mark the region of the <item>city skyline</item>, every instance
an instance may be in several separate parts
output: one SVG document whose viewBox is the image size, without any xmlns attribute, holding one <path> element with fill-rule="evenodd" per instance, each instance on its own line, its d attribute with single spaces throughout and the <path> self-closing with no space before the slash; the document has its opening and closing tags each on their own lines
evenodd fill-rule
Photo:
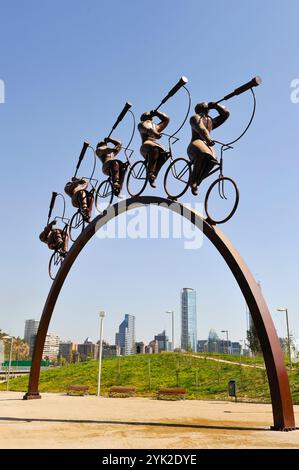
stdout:
<svg viewBox="0 0 299 470">
<path fill-rule="evenodd" d="M 147 344 L 151 341 L 153 337 L 157 336 L 157 332 L 164 321 L 165 325 L 165 319 L 161 314 L 161 324 L 152 324 L 153 334 L 148 333 L 146 336 L 139 336 L 136 333 L 136 325 L 138 328 L 138 314 L 130 315 L 132 314 L 121 314 L 122 316 L 134 318 L 134 328 L 135 342 L 141 341 Z M 176 329 L 175 327 L 176 336 L 181 339 L 177 344 L 181 346 L 182 333 L 181 322 L 178 320 L 182 320 L 182 296 L 184 292 L 189 291 L 194 293 L 195 299 L 195 305 L 196 321 L 197 319 L 196 296 L 196 291 L 192 288 L 182 288 L 180 292 L 180 311 L 174 311 Z M 51 335 L 58 335 L 61 343 L 73 342 L 77 344 L 82 344 L 85 338 L 91 338 L 95 344 L 100 339 L 95 335 L 91 335 L 88 333 L 87 335 L 73 337 L 61 335 L 58 331 L 48 333 Z M 197 339 L 203 340 L 208 338 L 211 331 L 217 331 L 221 333 L 224 340 L 226 331 L 221 331 L 224 324 L 223 322 L 217 327 L 211 325 L 207 331 L 200 332 L 198 326 L 196 329 L 196 335 Z M 26 342 L 26 330 L 31 338 L 33 329 L 36 332 L 40 321 L 36 319 L 25 319 L 24 338 Z M 105 335 L 105 328 L 104 331 L 104 340 L 111 344 L 116 344 L 117 342 L 116 337 L 118 333 L 117 332 L 111 335 Z M 171 334 L 171 319 L 169 318 L 170 321 L 166 321 L 167 325 L 163 330 L 170 338 Z M 248 310 L 246 306 L 245 311 L 245 319 L 247 326 L 251 326 L 247 319 L 248 315 Z M 240 338 L 237 338 L 229 333 L 229 337 L 230 341 L 240 341 Z M 241 339 L 246 342 L 246 328 L 243 336 Z M 112 328 L 115 332 L 117 328 L 114 322 Z M 286 338 L 286 335 L 280 333 L 281 338 Z M 109 315 L 105 319 L 105 323 L 109 319 Z M 121 324 L 125 323 L 126 320 L 122 320 Z M 30 339 L 28 343 L 30 347 Z M 296 343 L 298 341 L 294 338 Z"/>
<path fill-rule="evenodd" d="M 104 338 L 105 349 L 104 353 L 104 357 L 108 357 L 112 355 L 120 355 L 124 356 L 134 354 L 159 352 L 172 350 L 171 344 L 165 330 L 160 333 L 155 334 L 153 339 L 136 338 L 135 333 L 136 317 L 125 313 L 125 317 L 119 326 L 118 334 L 116 333 L 114 342 L 108 341 Z M 99 340 L 88 337 L 83 341 L 80 340 L 77 342 L 72 339 L 65 340 L 53 333 L 48 333 L 46 339 L 43 353 L 43 357 L 52 360 L 56 360 L 60 355 L 66 359 L 71 357 L 75 362 L 80 359 L 92 355 L 95 360 L 98 356 Z M 199 335 L 199 339 L 196 339 L 196 347 L 192 349 L 197 352 L 210 352 L 227 353 L 236 355 L 252 353 L 248 340 L 244 338 L 237 340 L 231 337 L 228 330 L 220 330 L 219 333 L 223 335 L 219 337 L 215 329 L 211 327 L 208 336 Z M 192 314 L 196 313 L 196 294 L 193 289 L 187 288 L 182 288 L 181 293 L 182 310 L 181 315 L 183 321 L 184 315 L 188 325 L 188 317 L 185 310 L 191 306 L 193 310 Z M 37 329 L 39 321 L 35 319 L 25 319 L 24 340 L 26 337 L 30 347 L 36 337 L 32 335 L 32 331 Z M 292 355 L 295 362 L 298 361 L 298 341 L 295 341 L 292 351 Z M 283 347 L 285 337 L 280 337 L 281 347 Z M 181 344 L 182 350 L 189 350 L 191 343 L 188 348 Z M 118 339 L 121 332 L 122 340 Z M 193 293 L 193 298 L 187 298 Z M 190 336 L 187 331 L 188 340 L 190 340 Z M 155 326 L 156 330 L 159 326 Z"/>
<path fill-rule="evenodd" d="M 5 103 L 0 104 L 0 128 L 1 175 L 13 175 L 14 187 L 21 188 L 26 180 L 29 190 L 22 193 L 22 204 L 18 194 L 11 191 L 11 178 L 5 178 L 1 187 L 3 202 L 10 194 L 7 224 L 18 228 L 1 232 L 2 259 L 0 307 L 0 322 L 3 330 L 22 336 L 23 320 L 32 317 L 39 319 L 51 284 L 47 272 L 51 252 L 40 243 L 38 236 L 45 224 L 52 190 L 61 191 L 73 173 L 84 139 L 94 145 L 107 134 L 124 103 L 130 100 L 137 120 L 144 111 L 152 109 L 182 75 L 188 76 L 193 108 L 199 100 L 214 101 L 256 75 L 261 75 L 263 82 L 257 91 L 257 113 L 249 132 L 225 155 L 224 172 L 237 182 L 240 192 L 240 203 L 234 218 L 220 228 L 236 247 L 256 278 L 262 281 L 264 295 L 280 336 L 285 336 L 285 317 L 275 309 L 281 306 L 288 307 L 291 333 L 299 337 L 298 297 L 297 292 L 299 249 L 294 240 L 298 240 L 299 222 L 292 217 L 298 196 L 297 174 L 299 145 L 297 135 L 299 105 L 291 101 L 291 83 L 298 76 L 297 49 L 296 2 L 286 8 L 278 2 L 267 1 L 244 4 L 233 0 L 229 9 L 221 1 L 204 10 L 201 25 L 203 37 L 208 38 L 208 46 L 195 61 L 192 47 L 198 40 L 198 0 L 189 0 L 188 7 L 165 0 L 158 10 L 146 8 L 142 2 L 119 3 L 114 21 L 115 33 L 111 36 L 108 23 L 102 24 L 102 35 L 110 41 L 102 41 L 98 33 L 97 18 L 110 16 L 111 4 L 91 1 L 89 9 L 79 4 L 71 9 L 64 3 L 56 7 L 50 4 L 29 9 L 25 3 L 18 6 L 18 16 L 13 4 L 7 3 L 2 14 L 6 17 L 0 32 L 0 62 L 1 78 L 5 83 Z M 198 329 L 206 337 L 211 327 L 228 330 L 235 339 L 244 337 L 246 328 L 244 300 L 236 283 L 224 262 L 206 239 L 199 250 L 185 250 L 181 239 L 151 239 L 101 240 L 97 238 L 91 241 L 74 265 L 56 305 L 50 329 L 67 338 L 85 337 L 98 330 L 97 311 L 102 308 L 108 312 L 105 335 L 112 340 L 115 323 L 119 323 L 124 312 L 138 313 L 137 333 L 139 338 L 154 337 L 153 322 L 169 332 L 170 318 L 159 320 L 166 310 L 175 310 L 178 323 L 179 301 L 177 294 L 182 285 L 191 285 L 200 295 L 198 306 L 200 313 Z M 227 122 L 213 133 L 215 139 L 227 141 L 240 134 L 250 116 L 252 103 L 250 92 L 227 102 L 231 114 Z M 176 130 L 184 116 L 187 104 L 183 89 L 161 109 L 170 116 L 169 132 Z M 176 155 L 185 156 L 190 139 L 189 120 L 178 135 L 180 139 L 174 147 Z M 143 39 L 145 14 L 149 22 L 172 25 L 171 29 L 159 28 L 159 34 Z M 118 128 L 114 137 L 128 143 L 132 128 L 127 118 Z M 204 182 L 196 200 L 188 192 L 181 200 L 186 203 L 203 202 L 206 186 Z M 139 159 L 140 138 L 137 132 L 132 142 L 134 162 Z M 163 194 L 163 168 L 156 190 L 148 188 L 147 195 Z M 287 243 L 284 228 L 291 221 L 293 238 Z M 82 164 L 82 172 L 90 173 L 92 163 L 89 157 Z M 151 58 L 154 54 L 159 73 L 153 76 Z M 268 116 L 276 116 L 278 108 L 286 125 Z M 104 75 L 100 56 L 111 73 Z M 252 46 L 252 37 L 258 38 L 258 49 Z M 123 73 L 121 87 L 119 80 L 120 69 Z M 68 215 L 72 215 L 72 208 L 68 203 Z M 98 170 L 95 177 L 103 178 Z M 216 34 L 211 34 L 211 24 Z"/>
</svg>

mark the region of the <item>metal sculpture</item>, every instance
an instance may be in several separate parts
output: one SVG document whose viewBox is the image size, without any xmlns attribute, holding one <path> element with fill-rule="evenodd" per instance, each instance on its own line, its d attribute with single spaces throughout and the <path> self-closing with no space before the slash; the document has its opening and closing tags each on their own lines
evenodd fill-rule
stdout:
<svg viewBox="0 0 299 470">
<path fill-rule="evenodd" d="M 69 232 L 71 241 L 75 241 L 78 235 L 83 231 L 85 227 L 91 220 L 93 203 L 95 198 L 96 186 L 99 180 L 93 178 L 96 166 L 96 159 L 93 147 L 88 142 L 84 142 L 79 156 L 74 175 L 68 183 L 66 184 L 64 189 L 66 193 L 71 199 L 73 207 L 78 209 L 73 215 L 70 221 L 70 225 Z M 77 177 L 77 174 L 88 148 L 90 148 L 93 152 L 93 163 L 91 175 L 88 177 Z"/>
<path fill-rule="evenodd" d="M 250 311 L 260 342 L 266 366 L 272 403 L 274 425 L 273 430 L 290 430 L 295 429 L 295 425 L 291 394 L 287 373 L 281 348 L 272 319 L 260 289 L 242 258 L 232 244 L 219 229 L 210 224 L 197 212 L 183 205 L 164 198 L 144 196 L 126 200 L 109 207 L 107 211 L 95 218 L 86 228 L 70 249 L 53 283 L 46 301 L 40 322 L 34 349 L 28 391 L 23 399 L 32 399 L 41 398 L 38 389 L 40 370 L 40 365 L 46 336 L 54 308 L 64 282 L 73 264 L 84 247 L 99 229 L 115 217 L 139 206 L 144 206 L 152 204 L 160 204 L 180 214 L 202 231 L 218 250 L 229 267 L 239 286 Z"/>
<path fill-rule="evenodd" d="M 47 223 L 44 229 L 40 234 L 39 237 L 41 241 L 47 244 L 48 248 L 54 251 L 50 258 L 49 265 L 48 269 L 50 278 L 53 280 L 55 279 L 56 273 L 59 269 L 62 262 L 65 257 L 68 250 L 69 232 L 69 219 L 65 218 L 65 199 L 63 195 L 53 191 L 49 207 Z M 55 203 L 58 196 L 62 197 L 63 203 L 63 209 L 62 216 L 57 216 L 50 222 Z M 55 227 L 58 221 L 62 222 L 65 226 L 63 228 Z"/>
<path fill-rule="evenodd" d="M 192 194 L 196 196 L 198 193 L 198 186 L 203 179 L 208 176 L 210 172 L 218 161 L 212 147 L 215 144 L 210 135 L 210 132 L 214 129 L 222 125 L 229 117 L 229 111 L 218 103 L 214 103 L 200 102 L 195 107 L 195 115 L 190 118 L 190 123 L 192 131 L 191 141 L 187 149 L 187 152 L 190 160 L 193 164 L 193 170 L 190 178 L 190 182 Z M 209 115 L 209 110 L 214 109 L 218 112 L 218 116 L 212 118 Z"/>
<path fill-rule="evenodd" d="M 184 75 L 162 100 L 158 106 L 153 110 L 142 114 L 140 119 L 141 121 L 138 126 L 142 141 L 140 151 L 145 160 L 137 161 L 130 167 L 127 179 L 127 190 L 130 196 L 134 197 L 141 195 L 146 187 L 148 181 L 154 189 L 156 186 L 156 178 L 162 167 L 169 158 L 172 160 L 172 152 L 171 145 L 179 140 L 176 135 L 185 123 L 189 113 L 191 102 L 190 94 L 185 85 L 188 83 L 188 80 Z M 169 122 L 169 117 L 158 109 L 182 88 L 184 88 L 188 95 L 188 109 L 183 121 L 175 132 L 171 136 L 163 132 Z M 162 145 L 155 141 L 163 136 L 168 136 L 168 150 L 166 151 Z M 154 115 L 160 119 L 160 123 L 156 124 L 153 120 Z"/>
<path fill-rule="evenodd" d="M 108 136 L 98 143 L 96 149 L 96 154 L 102 162 L 102 172 L 109 177 L 101 182 L 97 190 L 95 202 L 96 209 L 100 213 L 108 207 L 112 202 L 114 196 L 119 197 L 121 192 L 127 168 L 130 164 L 130 157 L 133 152 L 129 147 L 135 132 L 135 117 L 131 110 L 132 104 L 127 102 L 117 118 Z M 126 160 L 125 162 L 115 158 L 123 148 L 122 146 L 122 142 L 111 137 L 113 132 L 124 118 L 128 111 L 133 118 L 133 131 L 129 142 L 124 149 Z M 113 147 L 108 147 L 109 142 Z M 130 155 L 128 155 L 127 151 L 130 151 Z"/>
<path fill-rule="evenodd" d="M 195 106 L 196 115 L 191 117 L 190 122 L 192 130 L 192 138 L 187 150 L 190 161 L 187 161 L 183 156 L 171 161 L 165 173 L 164 180 L 164 189 L 169 198 L 176 200 L 185 194 L 190 186 L 193 195 L 197 195 L 197 188 L 202 181 L 213 174 L 219 172 L 217 179 L 210 185 L 205 196 L 204 206 L 209 222 L 213 224 L 219 224 L 227 222 L 234 214 L 237 208 L 239 201 L 239 191 L 237 185 L 234 180 L 223 175 L 223 156 L 225 151 L 233 148 L 232 145 L 243 137 L 248 130 L 254 118 L 256 107 L 256 100 L 253 88 L 261 84 L 261 77 L 256 77 L 216 102 L 207 103 L 203 102 Z M 253 108 L 251 116 L 245 129 L 239 136 L 228 143 L 224 143 L 216 140 L 211 140 L 210 131 L 224 123 L 230 114 L 225 108 L 221 107 L 219 103 L 250 90 L 253 98 Z M 214 144 L 219 144 L 221 147 L 219 163 L 213 148 Z M 210 109 L 214 109 L 218 110 L 219 115 L 212 119 L 208 114 Z M 220 213 L 215 210 L 213 206 L 214 199 L 221 209 Z M 215 197 L 215 190 L 219 194 Z"/>
<path fill-rule="evenodd" d="M 193 163 L 193 170 L 190 179 L 191 190 L 193 195 L 198 195 L 198 187 L 202 180 L 211 174 L 214 167 L 218 162 L 216 155 L 212 148 L 215 143 L 210 136 L 210 132 L 223 124 L 228 118 L 230 114 L 228 110 L 220 104 L 222 102 L 247 91 L 252 89 L 261 84 L 261 78 L 257 76 L 245 84 L 239 87 L 232 92 L 216 102 L 204 102 L 198 103 L 195 107 L 195 115 L 190 118 L 190 123 L 192 131 L 191 141 L 188 147 L 187 152 L 191 162 Z M 214 109 L 218 112 L 218 116 L 214 117 L 209 116 L 209 111 Z M 231 143 L 226 147 L 229 148 Z M 222 186 L 225 184 L 222 181 Z"/>
</svg>

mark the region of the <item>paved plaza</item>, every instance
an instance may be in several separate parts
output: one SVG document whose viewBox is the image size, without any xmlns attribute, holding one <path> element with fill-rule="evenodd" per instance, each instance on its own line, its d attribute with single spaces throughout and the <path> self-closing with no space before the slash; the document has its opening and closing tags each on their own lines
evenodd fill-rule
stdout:
<svg viewBox="0 0 299 470">
<path fill-rule="evenodd" d="M 0 448 L 9 448 L 145 448 L 149 449 L 172 448 L 299 448 L 299 430 L 291 432 L 276 432 L 269 430 L 272 423 L 272 412 L 271 405 L 191 400 L 179 401 L 168 401 L 145 398 L 99 398 L 95 396 L 75 397 L 58 394 L 43 394 L 42 400 L 22 401 L 23 394 L 18 392 L 0 392 Z M 295 406 L 296 422 L 299 423 L 299 406 Z"/>
</svg>

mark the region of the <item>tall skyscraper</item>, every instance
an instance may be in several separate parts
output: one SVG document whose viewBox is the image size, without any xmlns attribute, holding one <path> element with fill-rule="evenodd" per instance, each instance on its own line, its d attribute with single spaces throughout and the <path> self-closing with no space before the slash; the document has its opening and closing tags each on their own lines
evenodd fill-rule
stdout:
<svg viewBox="0 0 299 470">
<path fill-rule="evenodd" d="M 128 355 L 136 353 L 135 348 L 135 316 L 127 314 L 125 314 L 125 318 L 121 324 L 120 324 L 118 333 L 116 333 L 116 345 L 120 347 L 120 351 L 121 355 Z"/>
<path fill-rule="evenodd" d="M 29 345 L 29 352 L 30 356 L 32 356 L 35 339 L 38 329 L 39 325 L 39 321 L 38 321 L 34 319 L 29 319 L 25 321 L 24 341 L 25 340 Z"/>
<path fill-rule="evenodd" d="M 196 291 L 191 288 L 183 288 L 181 292 L 181 348 L 187 351 L 190 350 L 196 353 L 197 347 L 197 323 L 196 300 Z"/>
</svg>

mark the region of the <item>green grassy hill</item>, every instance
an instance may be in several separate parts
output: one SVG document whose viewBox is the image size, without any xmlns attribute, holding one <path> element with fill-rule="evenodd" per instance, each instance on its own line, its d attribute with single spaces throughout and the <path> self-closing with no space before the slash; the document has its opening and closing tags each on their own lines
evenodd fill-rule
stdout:
<svg viewBox="0 0 299 470">
<path fill-rule="evenodd" d="M 116 357 L 104 359 L 102 363 L 102 393 L 107 394 L 111 386 L 118 385 L 135 385 L 139 396 L 153 396 L 159 387 L 173 387 L 177 386 L 186 387 L 188 391 L 187 398 L 192 399 L 227 399 L 227 385 L 229 380 L 233 379 L 237 381 L 238 399 L 245 401 L 270 402 L 268 382 L 265 371 L 261 369 L 245 367 L 238 365 L 213 361 L 207 358 L 199 359 L 187 354 L 169 353 L 154 355 L 138 355 L 123 357 Z M 72 384 L 84 384 L 90 386 L 90 394 L 95 394 L 97 387 L 98 361 L 91 361 L 51 369 L 41 372 L 40 392 L 65 392 L 68 386 Z M 299 375 L 298 370 L 292 370 L 290 374 L 290 380 L 295 403 L 299 403 Z M 26 391 L 28 382 L 28 376 L 10 380 L 10 390 L 21 391 Z M 238 361 L 239 357 L 229 356 L 230 360 Z M 0 390 L 6 390 L 6 384 L 0 384 Z M 214 356 L 220 358 L 228 360 L 228 356 Z M 149 359 L 150 361 L 151 379 L 149 376 Z"/>
</svg>

